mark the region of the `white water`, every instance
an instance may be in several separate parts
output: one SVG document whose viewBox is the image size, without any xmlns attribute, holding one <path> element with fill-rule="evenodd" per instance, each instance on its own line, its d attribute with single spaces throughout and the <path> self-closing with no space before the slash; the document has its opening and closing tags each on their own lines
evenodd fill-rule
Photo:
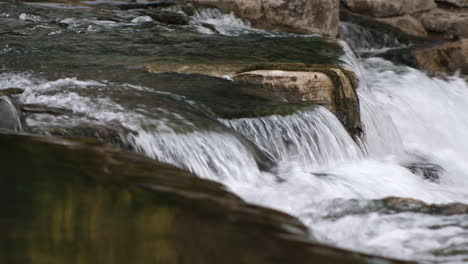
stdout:
<svg viewBox="0 0 468 264">
<path fill-rule="evenodd" d="M 92 98 L 82 95 L 74 89 L 106 89 L 108 83 L 70 79 L 61 79 L 54 81 L 39 80 L 26 75 L 0 74 L 0 88 L 21 87 L 28 89 L 19 99 L 24 103 L 41 103 L 70 109 L 77 113 L 83 113 L 102 123 L 117 122 L 140 133 L 128 138 L 139 151 L 149 156 L 193 171 L 202 177 L 220 181 L 249 201 L 282 210 L 297 216 L 310 227 L 315 237 L 326 243 L 369 253 L 414 260 L 460 263 L 466 260 L 468 253 L 455 253 L 468 248 L 468 215 L 440 216 L 404 212 L 389 214 L 382 214 L 372 209 L 355 212 L 356 204 L 364 204 L 370 199 L 378 199 L 390 196 L 415 198 L 429 203 L 468 202 L 468 144 L 465 138 L 468 131 L 468 88 L 466 80 L 456 77 L 445 80 L 431 78 L 422 72 L 378 59 L 368 59 L 354 64 L 362 64 L 361 69 L 355 69 L 360 77 L 365 79 L 359 91 L 362 115 L 367 135 L 367 152 L 364 156 L 333 115 L 323 109 L 310 110 L 290 116 L 275 116 L 253 119 L 221 120 L 224 124 L 243 134 L 274 159 L 277 164 L 268 173 L 260 170 L 250 149 L 234 135 L 220 131 L 192 131 L 179 134 L 166 125 L 165 120 L 150 120 L 155 128 L 149 130 L 148 119 L 142 112 L 129 110 L 113 101 L 110 97 Z M 422 156 L 445 169 L 440 175 L 440 183 L 431 182 L 400 165 L 413 159 L 415 155 Z M 137 92 L 145 88 L 125 86 Z"/>
<path fill-rule="evenodd" d="M 266 117 L 230 120 L 222 120 L 223 123 L 251 139 L 255 143 L 266 153 L 273 157 L 276 162 L 292 162 L 297 163 L 300 167 L 315 169 L 323 167 L 328 167 L 346 161 L 358 159 L 362 157 L 362 152 L 351 138 L 335 116 L 325 109 L 318 106 L 316 110 L 305 111 L 289 116 L 281 116 L 275 115 Z"/>
<path fill-rule="evenodd" d="M 204 9 L 202 10 L 196 11 L 195 15 L 191 17 L 190 26 L 200 33 L 205 34 L 216 34 L 216 33 L 229 36 L 240 36 L 238 35 L 253 33 L 272 34 L 268 32 L 263 30 L 252 28 L 249 22 L 241 19 L 237 17 L 232 13 L 226 14 L 217 9 Z"/>
</svg>

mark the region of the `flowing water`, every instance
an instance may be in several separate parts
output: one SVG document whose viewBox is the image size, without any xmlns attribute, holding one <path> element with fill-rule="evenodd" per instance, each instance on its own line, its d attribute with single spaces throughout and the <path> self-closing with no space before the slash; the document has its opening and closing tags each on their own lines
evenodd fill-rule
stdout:
<svg viewBox="0 0 468 264">
<path fill-rule="evenodd" d="M 362 119 L 365 125 L 366 139 L 363 145 L 356 144 L 333 114 L 319 106 L 306 106 L 288 115 L 275 114 L 261 117 L 229 118 L 220 114 L 217 97 L 209 99 L 180 87 L 214 86 L 237 87 L 233 82 L 198 75 L 152 74 L 142 73 L 140 68 L 145 52 L 167 58 L 167 53 L 185 51 L 170 58 L 178 62 L 183 55 L 189 61 L 197 59 L 195 47 L 182 47 L 185 40 L 173 41 L 181 35 L 170 32 L 181 32 L 212 48 L 211 41 L 249 46 L 249 37 L 268 50 L 277 47 L 270 39 L 292 43 L 284 52 L 292 60 L 307 52 L 302 47 L 308 46 L 315 36 L 304 37 L 253 29 L 246 23 L 232 16 L 209 10 L 198 12 L 187 26 L 177 27 L 158 24 L 144 25 L 153 22 L 140 14 L 113 10 L 112 20 L 77 14 L 72 7 L 52 5 L 49 17 L 57 8 L 71 12 L 69 17 L 63 15 L 53 23 L 40 22 L 43 16 L 9 10 L 8 17 L 17 24 L 7 35 L 11 41 L 2 40 L 0 52 L 17 60 L 30 55 L 35 61 L 2 61 L 0 88 L 19 87 L 26 90 L 18 99 L 23 104 L 39 104 L 57 108 L 65 113 L 60 115 L 32 114 L 24 117 L 28 132 L 52 134 L 58 129 L 73 129 L 83 124 L 119 128 L 119 139 L 136 152 L 192 171 L 201 177 L 221 182 L 247 201 L 281 210 L 298 217 L 311 229 L 314 239 L 340 247 L 373 254 L 418 261 L 449 263 L 468 262 L 468 214 L 451 215 L 431 214 L 389 206 L 381 200 L 387 197 L 414 198 L 431 204 L 468 203 L 468 147 L 464 138 L 468 132 L 468 85 L 465 79 L 456 76 L 443 80 L 430 77 L 421 71 L 376 58 L 356 59 L 348 47 L 344 60 L 361 78 L 359 93 Z M 29 34 L 44 36 L 65 35 L 65 45 L 71 49 L 48 58 L 46 66 L 41 66 L 35 53 L 54 47 L 53 43 L 21 43 Z M 157 37 L 135 37 L 139 39 L 122 49 L 112 32 L 129 32 L 134 30 L 146 35 L 149 31 Z M 83 38 L 95 44 L 90 56 L 74 62 L 70 52 L 83 53 L 86 47 L 76 41 Z M 221 55 L 215 52 L 201 54 L 205 60 L 219 60 Z M 423 169 L 428 167 L 436 169 L 434 179 L 425 175 Z M 277 53 L 258 53 L 265 58 L 276 59 Z M 118 50 L 121 57 L 116 58 L 109 50 Z M 164 41 L 175 44 L 165 48 Z M 109 38 L 110 42 L 102 42 L 101 38 Z M 59 64 L 65 57 L 69 62 Z"/>
</svg>

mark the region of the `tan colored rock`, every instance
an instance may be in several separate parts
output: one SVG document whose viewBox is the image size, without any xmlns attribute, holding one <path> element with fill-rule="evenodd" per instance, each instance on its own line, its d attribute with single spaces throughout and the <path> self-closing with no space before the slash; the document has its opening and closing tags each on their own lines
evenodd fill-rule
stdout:
<svg viewBox="0 0 468 264">
<path fill-rule="evenodd" d="M 429 31 L 446 34 L 451 36 L 464 38 L 468 37 L 468 13 L 458 12 L 451 12 L 446 10 L 440 9 L 435 9 L 425 13 L 420 14 L 419 17 L 424 27 Z"/>
<path fill-rule="evenodd" d="M 339 0 L 316 0 L 312 1 L 304 0 L 268 0 L 263 2 L 264 3 L 265 21 L 266 25 L 270 25 L 277 29 L 281 29 L 285 31 L 292 31 L 298 33 L 317 33 L 330 36 L 338 36 L 339 16 Z"/>
<path fill-rule="evenodd" d="M 391 25 L 400 29 L 404 32 L 411 35 L 421 37 L 427 37 L 427 31 L 419 20 L 415 18 L 410 15 L 405 15 L 403 16 L 395 17 L 381 18 L 377 19 L 377 20 Z"/>
<path fill-rule="evenodd" d="M 444 3 L 453 5 L 459 7 L 468 7 L 468 0 L 434 0 L 439 3 Z"/>
<path fill-rule="evenodd" d="M 393 1 L 385 0 L 342 0 L 343 4 L 347 6 L 350 10 L 357 13 L 366 15 L 374 17 L 387 17 L 400 16 L 406 14 L 410 14 L 428 10 L 432 9 L 436 7 L 434 0 L 391 0 Z"/>
<path fill-rule="evenodd" d="M 205 4 L 214 6 L 226 12 L 233 12 L 236 16 L 249 21 L 256 27 L 279 30 L 282 31 L 306 34 L 321 34 L 327 36 L 337 36 L 339 23 L 339 0 L 316 0 L 312 1 L 306 0 L 190 0 L 197 4 Z"/>
<path fill-rule="evenodd" d="M 248 20 L 254 24 L 262 24 L 264 20 L 263 5 L 263 0 L 192 0 L 192 2 L 199 4 L 210 5 L 218 8 L 226 12 L 233 12 L 237 16 L 244 19 Z"/>
<path fill-rule="evenodd" d="M 243 68 L 250 66 L 252 64 L 243 63 L 227 62 L 222 64 L 221 63 L 203 64 L 186 64 L 182 65 L 178 63 L 150 63 L 143 65 L 148 71 L 152 73 L 173 72 L 188 74 L 194 73 L 199 74 L 209 75 L 217 77 L 222 77 L 235 74 L 238 71 Z"/>
<path fill-rule="evenodd" d="M 257 84 L 261 85 L 272 92 L 283 97 L 290 102 L 312 102 L 323 106 L 336 115 L 350 134 L 356 139 L 362 137 L 362 126 L 360 118 L 359 106 L 359 102 L 356 91 L 358 79 L 353 73 L 341 68 L 330 68 L 328 69 L 312 69 L 305 71 L 265 70 L 258 70 L 250 71 L 238 74 L 233 77 L 234 80 Z"/>
<path fill-rule="evenodd" d="M 458 70 L 464 74 L 468 74 L 468 39 L 463 39 L 463 40 L 435 47 L 420 50 L 412 51 L 413 55 L 416 59 L 421 68 L 435 72 L 445 72 L 452 73 Z"/>
</svg>

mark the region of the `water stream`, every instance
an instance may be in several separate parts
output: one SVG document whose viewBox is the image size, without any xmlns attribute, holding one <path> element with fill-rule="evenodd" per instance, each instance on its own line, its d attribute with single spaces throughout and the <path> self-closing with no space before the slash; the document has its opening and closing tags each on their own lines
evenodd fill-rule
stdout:
<svg viewBox="0 0 468 264">
<path fill-rule="evenodd" d="M 0 88 L 19 87 L 26 90 L 18 99 L 23 104 L 39 104 L 70 110 L 70 114 L 55 116 L 37 114 L 26 117 L 26 124 L 40 133 L 49 134 L 51 127 L 73 127 L 83 123 L 97 125 L 114 125 L 129 131 L 119 135 L 136 152 L 192 171 L 201 177 L 221 182 L 247 201 L 284 211 L 300 218 L 310 228 L 315 239 L 341 247 L 357 251 L 403 259 L 443 263 L 455 263 L 468 262 L 468 215 L 434 215 L 396 209 L 385 212 L 379 200 L 388 197 L 414 198 L 428 203 L 441 204 L 455 202 L 468 203 L 468 147 L 465 138 L 468 132 L 468 83 L 463 77 L 454 76 L 444 80 L 430 77 L 424 72 L 375 58 L 357 59 L 347 47 L 347 63 L 361 78 L 361 86 L 358 91 L 361 102 L 361 113 L 366 132 L 366 140 L 363 147 L 356 144 L 333 114 L 321 107 L 308 107 L 289 115 L 272 115 L 264 117 L 228 119 L 217 116 L 208 105 L 192 100 L 184 95 L 155 89 L 146 85 L 142 77 L 140 84 L 112 79 L 103 72 L 101 78 L 91 78 L 89 73 L 79 73 L 77 77 L 56 76 L 33 69 L 21 72 L 4 67 L 0 76 Z M 198 14 L 182 30 L 203 38 L 213 35 L 225 35 L 249 38 L 251 33 L 268 38 L 305 38 L 253 29 L 237 18 L 209 10 Z M 64 34 L 95 34 L 100 30 L 110 30 L 114 27 L 139 27 L 126 22 L 98 23 L 93 20 L 71 18 L 65 21 L 61 19 L 62 29 L 51 28 L 49 33 Z M 432 165 L 438 168 L 437 180 L 425 178 L 424 174 L 411 171 L 409 164 Z M 24 53 L 27 48 L 9 45 L 10 50 L 0 49 L 0 53 Z M 258 159 L 258 152 L 269 159 L 271 164 L 264 167 Z M 149 23 L 148 19 L 136 19 L 133 24 Z M 169 33 L 161 33 L 161 38 L 170 39 Z M 206 23 L 213 24 L 217 32 L 207 27 Z M 142 50 L 143 41 L 134 47 Z M 181 78 L 176 75 L 168 75 L 164 78 Z M 135 14 L 129 20 L 141 17 Z"/>
</svg>

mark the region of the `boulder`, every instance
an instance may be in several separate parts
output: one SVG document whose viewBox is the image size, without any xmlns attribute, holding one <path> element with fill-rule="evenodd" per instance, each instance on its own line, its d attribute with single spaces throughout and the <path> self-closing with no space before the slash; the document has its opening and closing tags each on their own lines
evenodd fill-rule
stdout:
<svg viewBox="0 0 468 264">
<path fill-rule="evenodd" d="M 398 28 L 404 32 L 410 35 L 420 37 L 427 37 L 427 32 L 422 23 L 417 19 L 410 15 L 405 15 L 403 16 L 394 17 L 382 18 L 378 18 L 377 20 L 391 25 Z"/>
<path fill-rule="evenodd" d="M 317 33 L 330 36 L 335 36 L 338 34 L 339 18 L 339 1 L 333 0 L 316 0 L 312 1 L 302 0 L 270 0 L 262 2 L 264 3 L 263 9 L 265 14 L 265 23 L 274 28 L 292 32 L 309 34 L 312 33 Z"/>
<path fill-rule="evenodd" d="M 452 73 L 458 70 L 464 74 L 468 74 L 468 39 L 464 39 L 457 42 L 445 44 L 430 48 L 412 51 L 414 56 L 421 68 L 429 70 L 435 72 L 445 72 Z"/>
<path fill-rule="evenodd" d="M 0 93 L 0 129 L 4 129 L 9 130 L 20 132 L 22 130 L 20 118 L 20 112 L 18 109 L 17 105 L 12 98 L 4 94 Z"/>
<path fill-rule="evenodd" d="M 247 203 L 229 191 L 221 184 L 199 178 L 189 172 L 138 155 L 109 148 L 58 138 L 0 134 L 0 165 L 2 172 L 0 179 L 0 228 L 2 232 L 2 245 L 10 245 L 0 248 L 1 256 L 9 263 L 108 263 L 118 264 L 139 263 L 171 264 L 180 263 L 223 263 L 227 264 L 250 263 L 260 264 L 275 263 L 332 263 L 341 264 L 364 263 L 407 263 L 336 248 L 313 241 L 307 229 L 298 219 L 280 212 Z"/>
<path fill-rule="evenodd" d="M 428 10 L 432 9 L 436 7 L 434 0 L 395 0 L 391 1 L 385 0 L 341 0 L 343 4 L 347 7 L 352 11 L 357 13 L 367 15 L 373 17 L 387 17 L 400 16 L 406 14 L 410 14 Z"/>
<path fill-rule="evenodd" d="M 410 48 L 390 51 L 381 56 L 385 58 L 394 61 L 394 62 L 404 64 L 409 66 L 426 70 L 436 73 L 440 72 L 445 73 L 452 73 L 459 71 L 464 74 L 468 74 L 468 39 L 463 39 L 456 42 L 451 42 L 434 45 L 418 47 L 418 46 Z"/>
<path fill-rule="evenodd" d="M 429 12 L 422 13 L 418 16 L 424 27 L 429 31 L 436 33 L 447 35 L 447 38 L 453 39 L 460 38 L 468 38 L 468 12 L 453 12 L 446 10 L 440 9 L 436 9 Z"/>
<path fill-rule="evenodd" d="M 247 20 L 257 27 L 304 34 L 321 34 L 327 36 L 335 36 L 338 34 L 339 18 L 339 0 L 317 0 L 313 1 L 303 0 L 212 0 L 191 0 L 196 4 L 207 4 L 215 7 L 227 12 L 232 12 L 239 17 Z"/>
<path fill-rule="evenodd" d="M 458 7 L 468 7 L 468 0 L 435 0 L 437 3 L 448 4 Z"/>
<path fill-rule="evenodd" d="M 359 102 L 356 90 L 359 83 L 355 74 L 341 67 L 336 67 L 312 66 L 299 64 L 289 65 L 260 65 L 251 70 L 247 69 L 233 77 L 234 80 L 262 85 L 266 89 L 273 93 L 282 97 L 289 102 L 311 102 L 323 106 L 336 115 L 353 138 L 357 139 L 361 137 L 363 133 L 362 125 L 360 119 Z"/>
</svg>

